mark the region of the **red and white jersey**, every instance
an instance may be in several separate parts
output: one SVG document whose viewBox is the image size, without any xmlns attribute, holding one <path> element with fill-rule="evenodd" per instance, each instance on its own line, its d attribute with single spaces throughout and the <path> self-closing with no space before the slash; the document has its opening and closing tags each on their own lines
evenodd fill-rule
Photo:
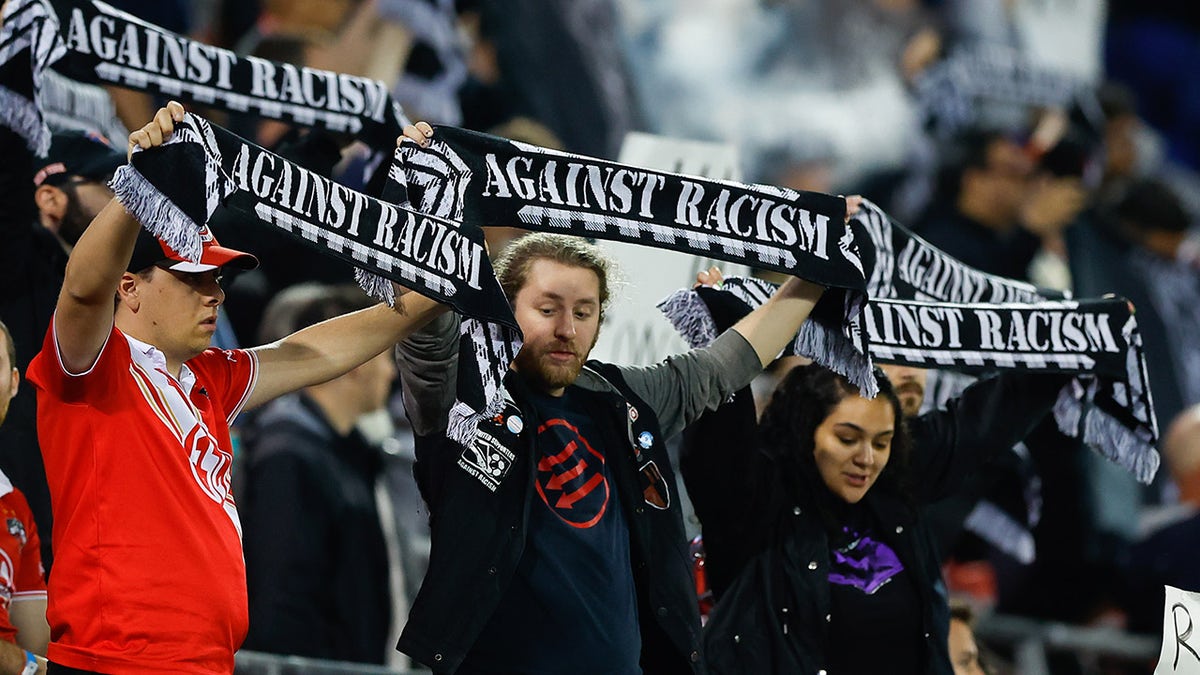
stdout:
<svg viewBox="0 0 1200 675">
<path fill-rule="evenodd" d="M 46 600 L 47 595 L 40 553 L 40 541 L 31 510 L 24 495 L 12 485 L 8 477 L 0 471 L 0 536 L 0 638 L 14 643 L 17 631 L 11 622 L 9 609 L 15 603 L 32 600 Z"/>
<path fill-rule="evenodd" d="M 168 374 L 163 353 L 113 328 L 93 368 L 76 376 L 65 371 L 58 353 L 52 323 L 40 352 L 31 363 L 26 376 L 38 390 L 38 429 L 55 517 L 53 532 L 55 563 L 50 581 L 47 617 L 51 628 L 50 660 L 67 667 L 111 673 L 232 673 L 235 653 L 246 635 L 248 615 L 240 526 L 230 489 L 232 456 L 229 425 L 253 392 L 258 363 L 250 351 L 209 349 L 185 363 L 178 379 Z"/>
</svg>

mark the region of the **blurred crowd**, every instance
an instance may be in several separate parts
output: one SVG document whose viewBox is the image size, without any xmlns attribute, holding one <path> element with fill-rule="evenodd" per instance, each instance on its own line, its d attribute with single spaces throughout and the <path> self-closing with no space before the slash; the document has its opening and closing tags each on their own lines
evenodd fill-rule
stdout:
<svg viewBox="0 0 1200 675">
<path fill-rule="evenodd" d="M 980 614 L 999 613 L 1145 633 L 1160 631 L 1163 584 L 1200 591 L 1200 403 L 1200 19 L 1183 0 L 312 0 L 111 0 L 111 4 L 152 23 L 242 53 L 387 81 L 410 119 L 470 128 L 529 143 L 614 160 L 628 131 L 737 144 L 748 182 L 866 197 L 933 244 L 979 270 L 1086 297 L 1114 294 L 1131 300 L 1144 338 L 1165 467 L 1147 487 L 1044 421 L 1020 444 L 971 477 L 959 494 L 929 509 L 959 630 Z M 300 390 L 240 418 L 235 428 L 234 490 L 243 527 L 251 622 L 245 649 L 405 667 L 413 665 L 393 647 L 429 561 L 429 515 L 413 478 L 414 451 L 393 357 L 386 353 L 335 380 Z M 223 347 L 268 343 L 312 324 L 371 304 L 355 286 L 351 268 L 298 243 L 227 224 L 213 226 L 224 245 L 260 253 L 261 267 L 229 278 L 216 340 Z M 213 112 L 214 120 L 299 163 L 360 189 L 370 168 L 368 148 L 284 125 Z M 46 227 L 41 250 L 59 266 L 96 210 L 88 196 L 111 171 L 85 165 L 86 148 L 52 149 L 82 180 L 60 185 L 61 208 L 39 196 L 10 212 Z M 33 387 L 18 388 L 0 432 L 0 469 L 25 493 L 40 532 L 52 530 L 49 497 L 37 452 Z M 162 103 L 147 95 L 111 89 L 115 128 L 138 129 Z M 1097 661 L 1068 653 L 1053 655 L 1055 673 L 1149 673 L 1153 664 Z M 926 411 L 939 408 L 971 382 L 952 373 L 932 372 L 914 389 Z M 10 318 L 16 304 L 0 304 L 0 317 L 13 328 L 14 367 L 25 373 L 45 334 Z M 1011 522 L 1012 537 L 978 526 L 983 503 Z M 1012 652 L 982 644 L 991 673 L 1006 673 Z M 520 231 L 488 230 L 493 257 Z M 41 540 L 44 566 L 53 569 L 48 533 Z M 768 372 L 755 388 L 768 391 L 775 381 Z"/>
</svg>

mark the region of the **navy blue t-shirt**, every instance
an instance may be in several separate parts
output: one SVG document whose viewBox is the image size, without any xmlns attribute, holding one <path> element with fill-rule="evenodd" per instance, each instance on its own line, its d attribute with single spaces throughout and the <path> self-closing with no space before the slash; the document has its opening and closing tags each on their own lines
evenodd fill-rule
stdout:
<svg viewBox="0 0 1200 675">
<path fill-rule="evenodd" d="M 540 420 L 536 422 L 536 474 L 525 549 L 515 574 L 498 607 L 465 660 L 459 673 L 526 674 L 577 673 L 591 675 L 640 675 L 641 638 L 638 623 L 636 594 L 630 561 L 629 529 L 617 496 L 608 453 L 622 450 L 600 447 L 592 416 L 569 387 L 563 398 L 537 394 L 531 398 Z"/>
</svg>

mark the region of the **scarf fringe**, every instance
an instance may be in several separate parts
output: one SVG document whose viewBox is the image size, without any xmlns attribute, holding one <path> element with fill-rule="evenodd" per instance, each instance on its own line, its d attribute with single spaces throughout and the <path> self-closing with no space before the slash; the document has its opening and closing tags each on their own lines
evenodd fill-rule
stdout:
<svg viewBox="0 0 1200 675">
<path fill-rule="evenodd" d="M 1142 484 L 1149 485 L 1153 480 L 1160 465 L 1160 457 L 1156 449 L 1114 418 L 1099 409 L 1093 407 L 1085 413 L 1083 441 L 1087 445 L 1132 473 Z"/>
<path fill-rule="evenodd" d="M 4 86 L 0 86 L 0 125 L 7 126 L 23 138 L 26 142 L 27 147 L 39 157 L 45 157 L 49 151 L 52 135 L 36 104 L 28 98 Z"/>
<path fill-rule="evenodd" d="M 187 260 L 197 261 L 201 258 L 203 249 L 199 233 L 201 225 L 194 222 L 129 163 L 118 168 L 110 184 L 115 196 L 130 214 L 134 216 L 146 230 L 157 237 Z"/>
<path fill-rule="evenodd" d="M 1054 415 L 1059 428 L 1066 435 L 1077 438 L 1081 436 L 1084 443 L 1097 452 L 1134 475 L 1139 482 L 1148 485 L 1153 481 L 1161 462 L 1159 454 L 1152 444 L 1106 413 L 1075 394 L 1071 384 L 1061 391 L 1054 407 Z"/>
<path fill-rule="evenodd" d="M 1063 433 L 1077 438 L 1083 413 L 1083 407 L 1082 400 L 1086 394 L 1079 379 L 1075 378 L 1062 387 L 1053 408 L 1053 413 L 1059 428 Z"/>
<path fill-rule="evenodd" d="M 396 298 L 392 284 L 389 280 L 384 277 L 361 268 L 356 267 L 354 271 L 355 279 L 362 290 L 368 295 L 381 302 L 385 303 L 390 307 L 396 307 Z"/>
<path fill-rule="evenodd" d="M 714 321 L 707 307 L 694 289 L 680 289 L 658 302 L 657 307 L 688 344 L 692 348 L 705 347 L 717 338 Z"/>
<path fill-rule="evenodd" d="M 879 387 L 874 375 L 874 368 L 870 357 L 857 349 L 852 341 L 842 333 L 810 319 L 803 323 L 793 343 L 795 354 L 806 357 L 844 377 L 852 384 L 859 388 L 861 395 L 867 398 L 873 398 L 879 394 Z"/>
<path fill-rule="evenodd" d="M 810 320 L 803 323 L 793 343 L 794 353 L 811 359 L 848 379 L 865 397 L 872 398 L 878 394 L 878 386 L 873 373 L 873 365 L 869 357 L 858 351 L 852 341 L 839 331 L 830 329 L 822 324 Z M 691 348 L 705 347 L 717 338 L 714 320 L 706 305 L 694 289 L 682 289 L 672 293 L 657 304 L 658 308 Z"/>
<path fill-rule="evenodd" d="M 1035 542 L 1029 530 L 993 503 L 985 500 L 978 503 L 965 520 L 964 526 L 1022 564 L 1028 565 L 1036 561 L 1036 547 Z"/>
<path fill-rule="evenodd" d="M 481 411 L 476 411 L 467 404 L 456 400 L 449 412 L 446 436 L 452 440 L 466 447 L 470 447 L 474 443 L 479 423 L 503 413 L 504 407 L 504 396 L 499 392 L 489 399 Z"/>
</svg>

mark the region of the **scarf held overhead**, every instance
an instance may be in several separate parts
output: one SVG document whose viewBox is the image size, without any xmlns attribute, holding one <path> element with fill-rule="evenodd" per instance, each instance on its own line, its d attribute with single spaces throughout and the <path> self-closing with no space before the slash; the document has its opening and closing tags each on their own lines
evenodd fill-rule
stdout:
<svg viewBox="0 0 1200 675">
<path fill-rule="evenodd" d="M 858 309 L 865 298 L 863 268 L 852 233 L 845 225 L 845 202 L 843 197 L 667 173 L 561 152 L 453 127 L 437 127 L 429 146 L 401 143 L 390 174 L 406 191 L 394 198 L 416 209 L 472 227 L 515 226 L 531 230 L 610 240 L 683 252 L 797 275 L 833 288 L 819 303 L 816 314 L 830 317 L 831 330 L 842 331 L 842 341 L 812 339 L 814 345 L 831 347 L 825 359 L 869 392 L 875 385 L 863 345 L 856 348 Z M 477 321 L 463 321 L 460 357 L 460 399 L 466 385 L 461 372 L 503 373 L 517 346 L 497 339 L 502 336 Z M 457 408 L 451 412 L 450 436 L 458 440 L 470 437 L 480 416 L 477 408 Z M 499 404 L 500 379 L 484 382 L 488 400 Z"/>
<path fill-rule="evenodd" d="M 178 35 L 96 0 L 10 0 L 8 13 L 22 17 L 36 17 L 41 39 L 32 45 L 30 57 L 35 64 L 50 64 L 57 72 L 80 82 L 121 86 L 233 112 L 244 113 L 352 135 L 378 146 L 390 147 L 406 122 L 400 107 L 382 81 L 246 56 Z M 0 65 L 10 60 L 8 53 L 0 49 Z M 34 69 L 35 83 L 42 71 Z"/>
<path fill-rule="evenodd" d="M 508 226 L 646 245 L 730 261 L 802 276 L 831 287 L 861 291 L 863 287 L 862 264 L 845 225 L 845 199 L 829 195 L 666 173 L 560 152 L 453 127 L 438 127 L 429 147 L 402 144 L 401 163 L 417 208 L 480 226 Z"/>
<path fill-rule="evenodd" d="M 1160 460 L 1154 448 L 1158 435 L 1140 335 L 1130 305 L 1123 299 L 1082 300 L 1048 299 L 1050 293 L 1022 282 L 991 276 L 969 267 L 909 232 L 868 201 L 861 211 L 850 221 L 863 251 L 871 300 L 862 308 L 860 326 L 870 359 L 929 368 L 946 368 L 975 372 L 1000 368 L 1048 372 L 1075 373 L 1079 375 L 1061 391 L 1054 412 L 1059 428 L 1130 471 L 1143 483 L 1152 480 Z M 694 347 L 714 339 L 717 329 L 711 309 L 724 295 L 741 302 L 741 314 L 764 303 L 775 287 L 758 279 L 727 279 L 720 292 L 709 289 L 679 291 L 659 304 L 665 315 Z M 789 351 L 829 365 L 800 335 Z M 822 330 L 821 340 L 844 340 L 837 331 Z"/>
<path fill-rule="evenodd" d="M 42 109 L 42 76 L 49 64 L 61 57 L 65 50 L 57 34 L 57 21 L 53 11 L 45 1 L 25 2 L 10 0 L 4 8 L 0 26 L 0 124 L 13 130 L 26 140 L 29 149 L 42 157 L 48 152 L 51 138 L 50 131 L 43 122 Z"/>
<path fill-rule="evenodd" d="M 366 196 L 292 163 L 189 112 L 163 146 L 134 154 L 129 164 L 119 170 L 113 182 L 114 193 L 147 229 L 188 258 L 199 257 L 203 228 L 218 208 L 232 208 L 242 216 L 240 222 L 279 229 L 312 247 L 351 263 L 365 291 L 391 303 L 391 280 L 441 302 L 472 318 L 479 334 L 473 341 L 464 337 L 455 418 L 454 437 L 467 443 L 474 434 L 473 422 L 492 414 L 502 405 L 500 383 L 521 342 L 516 322 L 493 272 L 479 229 Z M 396 194 L 401 187 L 389 182 L 384 194 Z"/>
<path fill-rule="evenodd" d="M 425 214 L 420 214 L 361 194 L 288 161 L 189 112 L 163 146 L 134 153 L 130 163 L 119 170 L 111 186 L 122 203 L 150 231 L 187 258 L 198 258 L 204 229 L 217 208 L 231 208 L 243 217 L 238 221 L 275 228 L 370 273 L 385 277 L 473 316 L 515 327 L 515 323 L 493 274 L 480 231 Z"/>
</svg>

